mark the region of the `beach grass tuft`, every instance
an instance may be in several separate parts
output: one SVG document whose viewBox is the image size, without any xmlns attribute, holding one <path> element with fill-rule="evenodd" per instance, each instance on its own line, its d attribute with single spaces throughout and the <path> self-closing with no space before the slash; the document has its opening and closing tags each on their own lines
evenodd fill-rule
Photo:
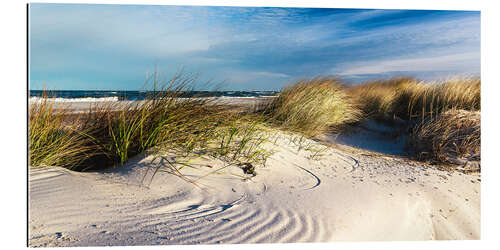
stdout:
<svg viewBox="0 0 500 250">
<path fill-rule="evenodd" d="M 363 111 L 365 118 L 373 118 L 392 119 L 396 117 L 405 120 L 418 119 L 423 120 L 429 117 L 435 117 L 441 113 L 451 109 L 480 110 L 480 79 L 472 77 L 468 78 L 453 78 L 445 81 L 427 82 L 419 81 L 413 78 L 401 77 L 363 83 L 348 89 L 348 93 L 354 98 Z"/>
<path fill-rule="evenodd" d="M 420 159 L 432 159 L 447 163 L 453 163 L 471 161 L 480 161 L 480 113 L 476 111 L 471 111 L 452 109 L 440 114 L 434 118 L 430 118 L 414 127 L 410 135 L 410 145 L 416 156 Z"/>
<path fill-rule="evenodd" d="M 345 87 L 335 78 L 314 78 L 309 80 L 303 79 L 290 86 L 286 87 L 279 92 L 278 96 L 274 99 L 263 109 L 263 113 L 268 117 L 268 121 L 277 125 L 283 129 L 301 133 L 310 136 L 315 136 L 327 132 L 332 132 L 338 129 L 345 124 L 357 121 L 359 118 L 359 110 L 352 104 L 348 95 L 344 90 Z"/>
<path fill-rule="evenodd" d="M 77 123 L 67 119 L 68 115 L 66 109 L 55 109 L 53 102 L 48 101 L 48 93 L 45 93 L 40 102 L 32 104 L 29 109 L 28 139 L 29 159 L 30 166 L 59 166 L 73 169 L 81 163 L 92 156 L 95 149 L 91 144 L 91 139 L 86 135 L 89 131 L 80 127 Z"/>
<path fill-rule="evenodd" d="M 76 116 L 65 111 L 69 107 L 59 107 L 55 109 L 47 96 L 41 99 L 41 105 L 32 102 L 30 116 L 30 147 L 31 165 L 35 166 L 40 165 L 69 167 L 74 170 L 83 171 L 100 169 L 123 165 L 133 156 L 144 152 L 151 153 L 174 151 L 181 156 L 188 157 L 205 152 L 229 164 L 251 163 L 257 165 L 263 165 L 269 156 L 269 152 L 261 147 L 267 138 L 263 131 L 264 127 L 263 122 L 254 115 L 235 113 L 225 105 L 220 105 L 214 98 L 201 98 L 196 96 L 188 98 L 182 97 L 186 93 L 190 93 L 195 87 L 196 79 L 188 76 L 177 75 L 159 89 L 155 91 L 143 101 L 118 103 L 108 102 L 96 105 L 86 112 Z M 62 125 L 66 123 L 74 125 L 68 127 Z M 47 146 L 53 151 L 46 151 Z"/>
<path fill-rule="evenodd" d="M 397 110 L 396 104 L 396 100 L 398 100 L 400 93 L 410 84 L 416 82 L 416 79 L 405 77 L 394 77 L 396 78 L 385 79 L 362 83 L 358 85 L 348 88 L 347 91 L 361 110 L 363 114 L 363 119 L 385 119 L 392 118 L 396 114 L 395 110 Z"/>
<path fill-rule="evenodd" d="M 402 115 L 405 105 L 410 119 L 419 119 L 423 120 L 429 117 L 436 117 L 440 114 L 450 110 L 459 109 L 473 111 L 480 110 L 480 93 L 481 91 L 479 78 L 457 78 L 448 80 L 441 82 L 431 82 L 427 83 L 421 82 L 408 84 L 404 89 L 396 102 L 401 106 L 399 111 Z"/>
<path fill-rule="evenodd" d="M 108 158 L 108 162 L 123 164 L 132 156 L 145 152 L 153 148 L 160 148 L 164 150 L 179 149 L 186 155 L 195 150 L 206 146 L 209 141 L 215 139 L 214 130 L 226 122 L 225 109 L 210 98 L 183 98 L 183 94 L 192 90 L 196 82 L 195 78 L 185 77 L 177 75 L 160 89 L 154 92 L 143 101 L 126 103 L 119 106 L 107 103 L 88 114 L 86 122 L 93 138 L 95 138 L 95 143 L 100 146 L 100 155 Z M 100 168 L 98 165 L 91 168 Z"/>
</svg>

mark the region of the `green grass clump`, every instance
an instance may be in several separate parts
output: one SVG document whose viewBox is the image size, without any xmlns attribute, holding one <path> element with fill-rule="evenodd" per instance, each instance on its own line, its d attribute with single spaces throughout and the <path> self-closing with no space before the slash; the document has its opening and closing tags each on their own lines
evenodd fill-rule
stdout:
<svg viewBox="0 0 500 250">
<path fill-rule="evenodd" d="M 253 116 L 243 116 L 235 115 L 227 125 L 216 128 L 216 139 L 213 145 L 212 154 L 215 158 L 219 158 L 228 163 L 233 164 L 251 163 L 259 165 L 264 165 L 271 153 L 263 148 L 263 144 L 269 142 L 270 135 L 269 131 L 265 126 L 264 122 Z"/>
<path fill-rule="evenodd" d="M 264 144 L 269 142 L 270 135 L 268 130 L 260 119 L 252 115 L 242 115 L 228 112 L 224 114 L 224 121 L 212 129 L 208 137 L 204 138 L 202 146 L 195 147 L 191 150 L 185 150 L 185 148 L 159 147 L 154 147 L 151 153 L 155 155 L 155 159 L 161 159 L 160 164 L 156 167 L 150 180 L 150 183 L 158 171 L 162 168 L 168 173 L 179 177 L 190 183 L 197 185 L 198 180 L 214 174 L 219 174 L 225 169 L 230 166 L 236 166 L 242 169 L 245 174 L 252 174 L 256 176 L 255 167 L 261 167 L 265 166 L 267 160 L 274 152 L 265 148 Z M 196 179 L 192 179 L 182 174 L 181 169 L 188 167 L 198 169 L 195 165 L 197 160 L 208 157 L 214 159 L 219 159 L 223 163 L 221 167 L 214 168 L 210 165 L 206 166 L 214 169 Z M 250 177 L 232 173 L 231 175 L 244 179 L 248 179 Z M 144 180 L 151 167 L 149 167 L 142 180 Z M 164 157 L 169 154 L 176 157 Z"/>
<path fill-rule="evenodd" d="M 165 87 L 151 95 L 146 100 L 119 105 L 107 104 L 88 113 L 86 123 L 91 135 L 95 140 L 96 144 L 100 146 L 100 155 L 109 159 L 107 163 L 112 162 L 125 163 L 130 157 L 157 147 L 168 149 L 181 148 L 184 153 L 188 154 L 196 149 L 205 147 L 208 141 L 214 140 L 215 136 L 213 131 L 219 126 L 226 122 L 223 108 L 212 100 L 205 98 L 182 98 L 183 93 L 191 91 L 194 84 L 195 79 L 176 76 Z M 99 168 L 97 165 L 92 168 Z"/>
<path fill-rule="evenodd" d="M 78 115 L 66 112 L 68 108 L 60 104 L 56 110 L 49 104 L 49 97 L 42 98 L 44 105 L 31 104 L 30 123 L 30 138 L 32 165 L 43 161 L 43 165 L 68 167 L 80 171 L 93 170 L 122 165 L 132 157 L 141 153 L 175 152 L 180 156 L 187 158 L 204 153 L 220 159 L 229 164 L 250 163 L 264 165 L 269 153 L 261 147 L 266 138 L 263 132 L 264 127 L 261 121 L 244 114 L 232 112 L 227 105 L 220 105 L 212 98 L 201 98 L 197 97 L 183 98 L 184 94 L 193 91 L 196 78 L 176 76 L 161 89 L 155 91 L 143 101 L 117 103 L 109 102 L 92 107 L 88 112 Z M 74 124 L 66 128 L 64 124 Z"/>
<path fill-rule="evenodd" d="M 29 161 L 29 166 L 58 166 L 65 167 L 70 169 L 74 168 L 93 155 L 94 148 L 90 145 L 90 139 L 85 135 L 88 131 L 78 127 L 76 123 L 69 122 L 65 119 L 68 113 L 63 109 L 54 109 L 54 103 L 48 101 L 46 94 L 39 103 L 34 103 L 30 106 L 29 111 L 28 137 Z"/>
<path fill-rule="evenodd" d="M 314 78 L 310 80 L 300 80 L 293 85 L 285 88 L 265 107 L 263 113 L 267 116 L 269 121 L 286 130 L 290 130 L 304 134 L 308 136 L 315 136 L 328 131 L 332 131 L 347 123 L 353 122 L 358 119 L 359 111 L 351 102 L 343 87 L 336 78 Z"/>
</svg>

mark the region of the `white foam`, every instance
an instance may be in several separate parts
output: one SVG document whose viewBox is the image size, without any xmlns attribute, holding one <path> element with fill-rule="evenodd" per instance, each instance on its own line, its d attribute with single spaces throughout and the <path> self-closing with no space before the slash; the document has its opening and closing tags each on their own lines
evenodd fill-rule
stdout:
<svg viewBox="0 0 500 250">
<path fill-rule="evenodd" d="M 275 96 L 221 96 L 216 98 L 220 98 L 235 99 L 251 99 L 262 98 L 277 97 Z"/>
<path fill-rule="evenodd" d="M 50 102 L 107 102 L 111 101 L 116 102 L 114 101 L 119 101 L 119 98 L 115 96 L 116 97 L 104 97 L 96 98 L 92 97 L 80 98 L 48 98 L 46 99 Z M 31 102 L 40 103 L 45 98 L 39 97 L 30 97 L 29 101 Z"/>
</svg>

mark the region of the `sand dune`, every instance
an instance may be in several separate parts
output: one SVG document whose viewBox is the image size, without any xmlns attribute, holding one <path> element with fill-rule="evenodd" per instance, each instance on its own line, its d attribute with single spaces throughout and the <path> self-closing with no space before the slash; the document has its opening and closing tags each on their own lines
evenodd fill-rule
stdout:
<svg viewBox="0 0 500 250">
<path fill-rule="evenodd" d="M 283 135 L 270 148 L 277 151 L 268 161 L 265 167 L 256 169 L 256 177 L 247 176 L 236 166 L 227 167 L 219 174 L 212 174 L 198 181 L 198 187 L 166 172 L 159 171 L 148 187 L 152 171 L 149 171 L 145 181 L 140 183 L 149 167 L 161 164 L 151 156 L 137 157 L 121 168 L 98 173 L 78 173 L 59 168 L 29 168 L 29 242 L 31 246 L 82 246 L 238 243 L 316 242 L 386 240 L 480 239 L 480 174 L 465 174 L 455 171 L 448 171 L 402 158 L 353 149 L 348 147 L 327 147 L 313 141 L 307 141 L 312 145 L 326 148 L 320 157 L 291 143 L 290 135 Z M 198 169 L 187 169 L 183 172 L 188 178 L 195 179 L 221 166 L 222 162 L 210 158 L 197 161 Z M 234 175 L 249 177 L 243 179 Z"/>
</svg>

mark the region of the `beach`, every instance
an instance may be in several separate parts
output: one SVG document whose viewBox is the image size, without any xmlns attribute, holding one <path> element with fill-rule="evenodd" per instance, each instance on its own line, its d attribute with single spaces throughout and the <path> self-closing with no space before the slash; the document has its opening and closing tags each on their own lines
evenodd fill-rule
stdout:
<svg viewBox="0 0 500 250">
<path fill-rule="evenodd" d="M 68 246 L 102 246 L 190 244 L 307 242 L 429 240 L 480 240 L 480 218 L 481 172 L 468 172 L 414 160 L 395 154 L 381 153 L 337 143 L 334 135 L 325 135 L 314 140 L 304 138 L 292 133 L 275 131 L 271 134 L 274 142 L 263 145 L 273 153 L 262 167 L 255 167 L 254 173 L 249 173 L 237 165 L 226 166 L 223 161 L 209 157 L 201 157 L 189 163 L 194 167 L 181 169 L 183 176 L 189 180 L 197 180 L 194 184 L 169 172 L 168 168 L 160 167 L 153 179 L 154 170 L 165 163 L 154 155 L 138 154 L 122 166 L 96 172 L 76 172 L 58 167 L 29 167 L 29 229 L 29 245 L 33 247 Z M 178 159 L 178 155 L 165 153 L 162 158 L 174 162 Z"/>
<path fill-rule="evenodd" d="M 15 143 L 25 143 L 22 156 L 7 155 L 15 167 L 26 160 L 26 202 L 27 210 L 23 236 L 27 247 L 85 247 L 128 246 L 231 247 L 235 244 L 259 247 L 258 243 L 274 244 L 281 243 L 329 243 L 317 245 L 363 247 L 393 246 L 428 248 L 426 244 L 444 247 L 449 243 L 470 249 L 489 240 L 487 228 L 497 226 L 491 216 L 496 211 L 485 197 L 494 168 L 488 164 L 488 141 L 497 141 L 491 135 L 495 122 L 488 121 L 489 99 L 482 94 L 493 92 L 487 85 L 491 80 L 485 72 L 484 40 L 485 7 L 442 5 L 427 7 L 381 4 L 374 5 L 300 4 L 213 4 L 55 3 L 33 3 L 23 4 L 25 47 L 15 58 L 23 58 L 26 82 L 19 84 L 19 74 L 7 85 L 23 85 L 20 105 L 8 102 L 5 123 L 21 130 L 7 129 L 6 148 L 16 148 Z M 15 107 L 26 107 L 23 112 L 16 111 Z M 4 189 L 13 194 L 13 185 Z"/>
</svg>

